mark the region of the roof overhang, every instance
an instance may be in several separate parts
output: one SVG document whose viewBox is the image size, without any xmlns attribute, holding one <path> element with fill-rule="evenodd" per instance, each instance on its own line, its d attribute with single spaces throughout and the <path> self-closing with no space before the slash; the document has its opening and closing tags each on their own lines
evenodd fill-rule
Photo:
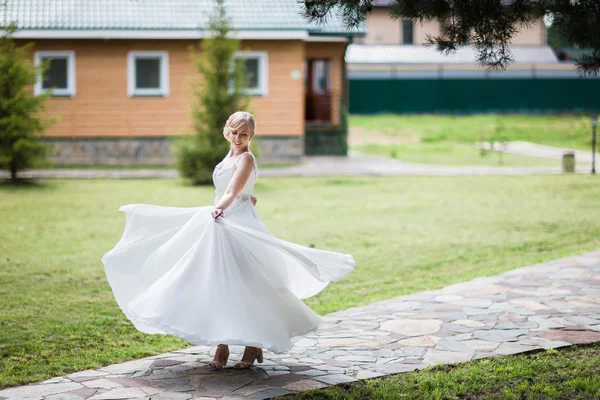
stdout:
<svg viewBox="0 0 600 400">
<path fill-rule="evenodd" d="M 312 35 L 305 39 L 305 41 L 310 42 L 349 42 L 350 40 L 348 37 L 344 36 L 326 36 L 322 35 L 314 36 Z"/>
<path fill-rule="evenodd" d="M 445 54 L 437 50 L 434 46 L 422 45 L 373 45 L 353 44 L 347 47 L 345 59 L 348 64 L 361 65 L 421 65 L 432 64 L 436 65 L 461 64 L 478 64 L 478 54 L 475 48 L 467 46 L 458 48 L 456 52 Z M 555 64 L 559 62 L 552 49 L 548 46 L 508 46 L 513 58 L 512 64 Z"/>
<path fill-rule="evenodd" d="M 198 30 L 31 30 L 23 29 L 14 33 L 13 37 L 17 39 L 124 39 L 200 39 L 208 36 L 205 32 Z M 232 37 L 244 40 L 306 40 L 310 37 L 308 32 L 304 30 L 239 30 L 233 32 Z"/>
</svg>

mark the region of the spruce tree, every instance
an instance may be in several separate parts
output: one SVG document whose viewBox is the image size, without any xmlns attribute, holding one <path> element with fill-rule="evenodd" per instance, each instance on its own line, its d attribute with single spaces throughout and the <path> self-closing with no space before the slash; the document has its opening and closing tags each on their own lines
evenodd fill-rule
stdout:
<svg viewBox="0 0 600 400">
<path fill-rule="evenodd" d="M 54 120 L 43 120 L 38 113 L 43 110 L 45 100 L 52 94 L 48 92 L 35 97 L 32 87 L 38 75 L 43 73 L 45 65 L 34 67 L 29 59 L 31 50 L 34 44 L 30 43 L 23 46 L 17 46 L 12 36 L 16 30 L 15 23 L 8 26 L 0 27 L 4 34 L 0 37 L 0 168 L 10 170 L 12 182 L 18 181 L 18 172 L 28 168 L 45 164 L 45 158 L 52 148 L 43 143 L 40 136 Z"/>
<path fill-rule="evenodd" d="M 195 46 L 190 47 L 189 52 L 196 69 L 203 78 L 202 82 L 193 85 L 194 101 L 192 108 L 192 115 L 195 134 L 184 138 L 178 144 L 178 168 L 182 176 L 186 178 L 194 184 L 208 184 L 212 182 L 212 171 L 228 152 L 229 142 L 222 136 L 223 128 L 229 116 L 236 111 L 245 110 L 249 103 L 249 98 L 241 92 L 247 81 L 243 60 L 235 60 L 235 53 L 240 49 L 241 41 L 230 36 L 232 28 L 222 0 L 217 0 L 215 12 L 209 21 L 206 37 L 200 41 L 201 55 L 197 54 Z"/>
</svg>

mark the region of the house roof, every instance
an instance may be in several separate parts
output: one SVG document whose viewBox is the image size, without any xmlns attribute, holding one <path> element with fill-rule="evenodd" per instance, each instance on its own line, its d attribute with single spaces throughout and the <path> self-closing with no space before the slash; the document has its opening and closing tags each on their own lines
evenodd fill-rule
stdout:
<svg viewBox="0 0 600 400">
<path fill-rule="evenodd" d="M 471 47 L 461 47 L 454 53 L 445 55 L 432 46 L 418 45 L 369 45 L 353 44 L 348 46 L 345 58 L 347 63 L 352 64 L 477 64 L 477 51 Z M 559 62 L 552 49 L 548 46 L 509 46 L 515 64 L 553 64 Z"/>
<path fill-rule="evenodd" d="M 387 7 L 390 5 L 391 1 L 392 0 L 375 0 L 372 5 L 377 8 L 378 7 Z"/>
<path fill-rule="evenodd" d="M 50 31 L 54 30 L 71 31 L 148 31 L 198 31 L 200 25 L 205 27 L 215 5 L 215 0 L 7 0 L 5 10 L 0 4 L 0 16 L 5 23 L 16 21 L 19 30 L 36 31 Z M 301 14 L 301 7 L 296 0 L 224 0 L 228 16 L 232 19 L 233 29 L 237 31 L 302 31 L 311 35 L 332 35 L 345 36 L 364 35 L 365 30 L 364 26 L 351 30 L 346 29 L 340 17 L 333 12 L 324 24 L 308 23 Z"/>
</svg>

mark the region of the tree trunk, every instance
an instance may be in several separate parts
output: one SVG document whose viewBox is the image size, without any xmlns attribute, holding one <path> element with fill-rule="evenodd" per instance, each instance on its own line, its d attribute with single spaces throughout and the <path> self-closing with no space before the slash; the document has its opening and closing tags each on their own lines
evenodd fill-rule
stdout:
<svg viewBox="0 0 600 400">
<path fill-rule="evenodd" d="M 16 162 L 12 161 L 10 164 L 11 180 L 14 182 L 16 182 L 18 178 L 17 177 L 17 167 Z"/>
</svg>

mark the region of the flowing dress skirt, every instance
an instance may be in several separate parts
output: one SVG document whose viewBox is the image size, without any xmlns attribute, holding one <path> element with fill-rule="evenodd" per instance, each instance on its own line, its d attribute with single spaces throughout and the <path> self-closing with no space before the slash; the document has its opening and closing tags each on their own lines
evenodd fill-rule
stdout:
<svg viewBox="0 0 600 400">
<path fill-rule="evenodd" d="M 211 216 L 212 206 L 184 208 L 137 204 L 123 206 L 119 209 L 126 213 L 126 225 L 121 240 L 102 259 L 107 277 L 119 306 L 139 331 L 152 334 L 171 334 L 197 345 L 215 345 L 219 343 L 259 347 L 280 353 L 292 348 L 291 338 L 315 330 L 321 319 L 299 299 L 315 295 L 329 284 L 353 270 L 355 263 L 352 255 L 307 247 L 282 240 L 269 233 L 249 201 L 239 203 L 232 212 L 215 220 Z"/>
</svg>

